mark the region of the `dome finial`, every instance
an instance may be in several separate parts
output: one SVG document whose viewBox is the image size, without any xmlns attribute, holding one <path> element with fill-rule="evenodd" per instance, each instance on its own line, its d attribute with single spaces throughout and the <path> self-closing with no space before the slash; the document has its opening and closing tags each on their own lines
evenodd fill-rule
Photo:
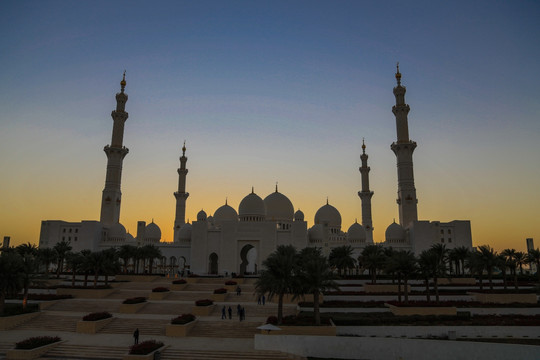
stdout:
<svg viewBox="0 0 540 360">
<path fill-rule="evenodd" d="M 275 191 L 277 194 L 278 190 L 278 182 L 276 182 Z"/>
<path fill-rule="evenodd" d="M 364 137 L 362 140 L 362 143 L 363 141 L 362 146 L 363 154 L 365 154 L 366 145 L 365 144 Z"/>
<path fill-rule="evenodd" d="M 357 221 L 357 218 L 355 218 L 355 223 L 359 223 Z"/>
<path fill-rule="evenodd" d="M 326 204 L 327 205 L 329 205 L 329 202 L 328 197 L 327 195 Z"/>
<path fill-rule="evenodd" d="M 226 197 L 226 200 L 225 205 L 228 205 L 228 197 Z"/>
<path fill-rule="evenodd" d="M 252 195 L 254 192 L 254 186 L 252 186 Z"/>
<path fill-rule="evenodd" d="M 121 91 L 123 94 L 126 84 L 125 76 L 126 74 L 126 70 L 124 70 L 123 77 L 123 78 L 120 84 L 121 86 Z"/>
<path fill-rule="evenodd" d="M 398 86 L 402 85 L 401 84 L 401 74 L 399 70 L 399 62 L 397 62 L 397 71 L 395 75 L 397 82 Z"/>
<path fill-rule="evenodd" d="M 186 140 L 184 140 L 183 147 L 182 146 L 183 157 L 185 154 L 186 148 L 185 143 L 186 145 Z"/>
</svg>

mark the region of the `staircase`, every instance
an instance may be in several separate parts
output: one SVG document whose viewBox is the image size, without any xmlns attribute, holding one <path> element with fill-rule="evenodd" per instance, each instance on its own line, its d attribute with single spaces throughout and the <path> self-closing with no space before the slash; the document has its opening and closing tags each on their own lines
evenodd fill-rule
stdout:
<svg viewBox="0 0 540 360">
<path fill-rule="evenodd" d="M 165 325 L 171 321 L 169 320 L 140 319 L 115 318 L 102 329 L 101 329 L 100 333 L 118 334 L 132 334 L 138 327 L 141 337 L 150 335 L 165 336 Z"/>
<path fill-rule="evenodd" d="M 284 360 L 291 359 L 285 354 L 280 352 L 270 351 L 251 351 L 247 352 L 223 351 L 188 350 L 166 348 L 161 355 L 161 360 L 175 360 L 179 359 L 186 360 L 211 360 L 218 359 L 241 360 Z"/>
<path fill-rule="evenodd" d="M 76 324 L 79 319 L 80 321 L 80 316 L 73 316 L 51 315 L 44 313 L 42 313 L 35 318 L 16 327 L 15 326 L 15 330 L 35 330 L 58 331 L 63 331 L 76 332 Z"/>
<path fill-rule="evenodd" d="M 120 305 L 120 301 L 110 301 L 94 299 L 65 299 L 61 300 L 47 308 L 47 311 L 55 311 L 78 312 L 84 312 L 88 313 L 105 311 L 110 312 L 118 312 Z"/>
<path fill-rule="evenodd" d="M 125 347 L 99 346 L 75 345 L 71 345 L 63 343 L 48 351 L 42 358 L 65 359 L 94 359 L 115 360 L 120 359 L 130 350 Z"/>
<path fill-rule="evenodd" d="M 260 332 L 255 328 L 262 324 L 259 322 L 252 322 L 244 321 L 240 322 L 237 318 L 231 320 L 207 321 L 198 321 L 194 328 L 193 328 L 189 334 L 190 337 L 206 337 L 229 338 L 253 338 L 255 334 Z"/>
<path fill-rule="evenodd" d="M 195 304 L 184 304 L 164 302 L 148 302 L 147 304 L 141 312 L 145 314 L 156 314 L 175 315 L 175 316 L 183 314 L 192 312 L 192 308 Z"/>
</svg>

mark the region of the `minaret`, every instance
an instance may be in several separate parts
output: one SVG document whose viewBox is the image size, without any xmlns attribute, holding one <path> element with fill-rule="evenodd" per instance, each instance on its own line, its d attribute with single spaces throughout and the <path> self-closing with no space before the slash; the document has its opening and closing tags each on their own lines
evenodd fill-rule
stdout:
<svg viewBox="0 0 540 360">
<path fill-rule="evenodd" d="M 395 153 L 397 160 L 398 188 L 398 194 L 397 203 L 399 207 L 399 216 L 400 224 L 405 228 L 409 227 L 410 223 L 418 219 L 417 210 L 417 200 L 414 182 L 413 165 L 412 155 L 417 144 L 409 139 L 408 124 L 407 116 L 410 110 L 410 106 L 406 104 L 404 100 L 406 89 L 401 83 L 401 75 L 399 71 L 399 64 L 398 62 L 396 75 L 397 85 L 393 90 L 396 100 L 396 105 L 391 108 L 396 118 L 397 141 L 391 144 L 391 150 Z"/>
<path fill-rule="evenodd" d="M 371 199 L 374 193 L 375 192 L 369 190 L 369 176 L 370 168 L 367 164 L 368 156 L 365 151 L 366 147 L 363 139 L 362 149 L 363 153 L 360 157 L 361 159 L 362 165 L 359 169 L 361 176 L 362 186 L 362 190 L 358 192 L 358 196 L 360 197 L 362 206 L 362 225 L 364 226 L 366 233 L 366 243 L 373 243 L 373 229 L 372 222 Z"/>
<path fill-rule="evenodd" d="M 174 193 L 176 200 L 176 213 L 174 227 L 174 241 L 178 241 L 178 233 L 180 229 L 185 223 L 185 217 L 186 201 L 190 193 L 185 192 L 186 188 L 186 176 L 188 172 L 186 168 L 187 157 L 185 155 L 186 148 L 185 145 L 185 140 L 182 149 L 182 155 L 179 160 L 180 160 L 180 167 L 177 171 L 179 175 L 178 191 Z"/>
<path fill-rule="evenodd" d="M 124 92 L 126 84 L 124 70 L 123 78 L 121 82 L 121 92 L 116 94 L 116 99 L 117 103 L 116 110 L 113 110 L 111 114 L 113 121 L 113 128 L 111 145 L 107 145 L 103 148 L 108 158 L 105 185 L 102 195 L 102 200 L 100 220 L 104 225 L 110 225 L 119 222 L 121 201 L 121 180 L 123 159 L 128 154 L 129 149 L 123 146 L 124 124 L 128 117 L 128 113 L 124 111 L 128 96 Z"/>
</svg>

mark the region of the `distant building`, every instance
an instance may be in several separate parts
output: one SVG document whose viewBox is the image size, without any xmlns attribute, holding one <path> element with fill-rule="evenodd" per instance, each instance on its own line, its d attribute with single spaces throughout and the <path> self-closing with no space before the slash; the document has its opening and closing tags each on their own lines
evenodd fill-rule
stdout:
<svg viewBox="0 0 540 360">
<path fill-rule="evenodd" d="M 530 251 L 535 249 L 534 247 L 534 243 L 533 238 L 528 238 L 526 239 L 527 251 Z"/>
<path fill-rule="evenodd" d="M 219 274 L 235 272 L 241 274 L 257 273 L 261 262 L 280 245 L 291 244 L 299 249 L 309 246 L 321 247 L 327 255 L 333 247 L 349 244 L 357 257 L 366 245 L 373 244 L 373 225 L 371 211 L 371 199 L 374 193 L 369 188 L 369 167 L 367 163 L 366 145 L 362 143 L 361 166 L 361 189 L 358 193 L 362 204 L 362 223 L 354 222 L 345 233 L 342 229 L 341 215 L 338 210 L 327 202 L 316 213 L 313 226 L 309 227 L 301 210 L 294 212 L 294 207 L 289 199 L 278 191 L 277 184 L 274 192 L 262 199 L 252 190 L 240 203 L 238 211 L 226 203 L 209 216 L 201 210 L 192 224 L 185 222 L 186 201 L 190 194 L 186 192 L 187 162 L 185 142 L 180 159 L 178 190 L 174 194 L 176 201 L 174 228 L 174 238 L 172 242 L 161 242 L 161 230 L 155 222 L 138 221 L 136 237 L 128 233 L 120 222 L 122 163 L 129 151 L 123 144 L 124 124 L 128 117 L 125 107 L 128 97 L 125 91 L 125 73 L 121 83 L 121 92 L 116 94 L 117 108 L 112 112 L 113 128 L 111 144 L 104 147 L 108 159 L 105 185 L 102 196 L 100 221 L 67 222 L 56 220 L 42 221 L 39 247 L 52 247 L 61 240 L 70 241 L 74 251 L 89 249 L 93 251 L 129 244 L 138 246 L 153 244 L 159 247 L 164 257 L 155 263 L 158 271 L 173 272 L 189 269 L 197 274 Z M 401 85 L 401 75 L 398 68 L 396 75 L 397 85 L 393 90 L 397 103 L 392 109 L 396 119 L 397 141 L 390 145 L 397 158 L 398 189 L 397 200 L 399 215 L 399 223 L 394 222 L 387 227 L 382 246 L 413 251 L 416 255 L 438 243 L 444 244 L 449 249 L 462 246 L 472 249 L 472 241 L 470 220 L 456 220 L 449 222 L 418 220 L 416 191 L 414 183 L 413 156 L 417 143 L 409 139 L 408 120 L 409 105 L 405 103 L 405 87 Z"/>
</svg>

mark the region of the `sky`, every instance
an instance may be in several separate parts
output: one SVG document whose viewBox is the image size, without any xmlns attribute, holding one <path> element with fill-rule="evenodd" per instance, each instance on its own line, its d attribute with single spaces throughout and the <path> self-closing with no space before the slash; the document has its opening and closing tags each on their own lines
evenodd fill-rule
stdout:
<svg viewBox="0 0 540 360">
<path fill-rule="evenodd" d="M 130 150 L 123 163 L 121 223 L 134 235 L 138 219 L 160 225 L 163 241 L 172 241 L 179 160 L 184 139 L 187 147 L 187 217 L 191 222 L 202 208 L 210 215 L 226 201 L 235 209 L 252 188 L 262 199 L 279 187 L 312 226 L 315 213 L 327 200 L 341 212 L 343 231 L 361 217 L 359 158 L 363 138 L 369 158 L 375 242 L 383 241 L 386 227 L 398 218 L 396 158 L 389 146 L 397 138 L 393 113 L 396 65 L 398 61 L 409 106 L 409 137 L 418 143 L 413 159 L 420 220 L 471 220 L 474 246 L 489 244 L 497 250 L 508 248 L 525 250 L 525 238 L 532 237 L 540 244 L 540 140 L 538 88 L 540 49 L 540 3 L 536 1 L 186 1 L 5 1 L 0 4 L 0 236 L 11 236 L 11 244 L 38 243 L 41 220 L 98 220 L 107 160 L 102 148 L 111 142 L 112 112 L 124 69 L 126 72 L 129 117 L 125 125 L 124 145 Z"/>
</svg>

